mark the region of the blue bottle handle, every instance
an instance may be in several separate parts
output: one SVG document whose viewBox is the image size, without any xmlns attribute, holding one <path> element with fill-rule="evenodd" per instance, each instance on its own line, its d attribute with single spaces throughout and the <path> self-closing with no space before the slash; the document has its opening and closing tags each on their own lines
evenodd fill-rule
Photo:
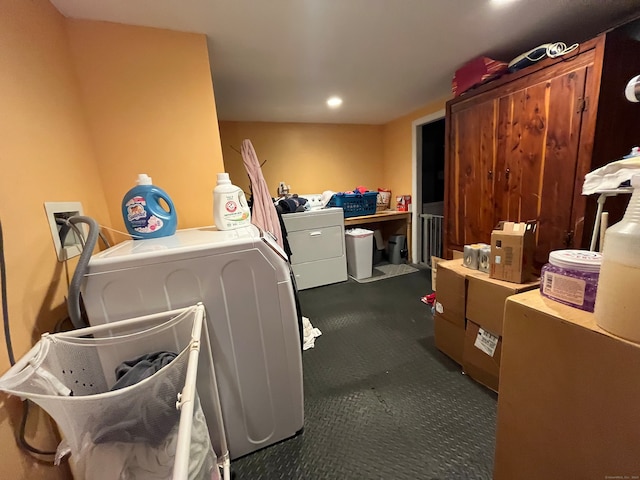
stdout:
<svg viewBox="0 0 640 480">
<path fill-rule="evenodd" d="M 153 188 L 153 197 L 164 216 L 168 219 L 174 213 L 175 209 L 174 205 L 172 201 L 168 196 L 168 195 L 159 189 Z M 158 199 L 163 199 L 167 204 L 169 208 L 168 212 L 163 208 Z"/>
</svg>

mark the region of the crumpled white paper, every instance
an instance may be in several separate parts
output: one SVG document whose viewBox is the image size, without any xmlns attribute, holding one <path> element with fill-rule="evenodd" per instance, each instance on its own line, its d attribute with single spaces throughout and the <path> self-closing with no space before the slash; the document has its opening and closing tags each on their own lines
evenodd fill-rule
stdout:
<svg viewBox="0 0 640 480">
<path fill-rule="evenodd" d="M 307 317 L 303 317 L 303 351 L 315 347 L 315 339 L 323 333 L 317 328 L 313 327 L 310 321 Z"/>
</svg>

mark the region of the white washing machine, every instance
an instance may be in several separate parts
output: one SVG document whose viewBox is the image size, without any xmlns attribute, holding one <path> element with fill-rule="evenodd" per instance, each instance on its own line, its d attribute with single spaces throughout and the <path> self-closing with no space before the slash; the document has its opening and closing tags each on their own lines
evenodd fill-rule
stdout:
<svg viewBox="0 0 640 480">
<path fill-rule="evenodd" d="M 83 288 L 83 297 L 91 324 L 96 325 L 147 314 L 170 310 L 203 302 L 206 309 L 212 355 L 202 351 L 197 387 L 205 415 L 210 423 L 214 418 L 214 403 L 210 397 L 211 373 L 215 367 L 230 455 L 236 458 L 294 435 L 301 431 L 304 419 L 301 350 L 297 315 L 289 267 L 284 252 L 270 239 L 262 236 L 255 226 L 220 232 L 214 227 L 179 230 L 173 236 L 146 240 L 126 241 L 91 257 Z M 209 432 L 217 432 L 211 424 Z"/>
</svg>

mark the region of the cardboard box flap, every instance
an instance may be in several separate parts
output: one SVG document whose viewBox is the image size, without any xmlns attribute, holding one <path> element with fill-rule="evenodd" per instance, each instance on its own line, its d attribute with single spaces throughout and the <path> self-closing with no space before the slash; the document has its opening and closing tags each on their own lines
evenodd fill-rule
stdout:
<svg viewBox="0 0 640 480">
<path fill-rule="evenodd" d="M 512 222 L 502 221 L 494 228 L 494 232 L 498 232 L 505 235 L 523 236 L 527 233 L 535 234 L 537 226 L 537 221 L 516 222 Z"/>
</svg>

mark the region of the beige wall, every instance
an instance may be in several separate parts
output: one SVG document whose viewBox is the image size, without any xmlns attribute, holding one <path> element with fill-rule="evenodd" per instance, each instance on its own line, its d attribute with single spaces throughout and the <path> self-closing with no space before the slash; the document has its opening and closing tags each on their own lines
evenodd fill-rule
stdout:
<svg viewBox="0 0 640 480">
<path fill-rule="evenodd" d="M 139 172 L 152 174 L 155 183 L 167 190 L 177 205 L 180 228 L 212 223 L 211 192 L 215 184 L 215 173 L 224 169 L 205 39 L 200 35 L 95 22 L 65 20 L 46 0 L 0 0 L 0 151 L 0 217 L 4 229 L 10 316 L 16 356 L 20 357 L 44 331 L 51 330 L 55 322 L 66 315 L 64 300 L 74 261 L 68 267 L 57 262 L 43 209 L 43 201 L 82 201 L 86 213 L 105 225 L 123 229 L 119 203 Z M 263 169 L 273 195 L 280 180 L 284 180 L 300 193 L 320 192 L 325 189 L 346 190 L 362 184 L 372 189 L 385 185 L 397 192 L 411 189 L 411 121 L 441 108 L 442 101 L 382 126 L 237 123 L 223 122 L 222 135 L 227 170 L 241 187 L 248 188 L 240 156 L 229 147 L 238 146 L 243 138 L 251 138 L 260 158 L 269 160 Z M 17 448 L 14 438 L 21 410 L 18 400 L 0 397 L 0 443 L 2 447 L 3 479 L 68 478 L 68 470 L 37 463 Z M 46 416 L 36 411 L 30 420 L 27 437 L 40 448 L 53 449 L 57 442 Z M 0 372 L 8 368 L 7 356 L 0 354 Z"/>
<path fill-rule="evenodd" d="M 101 183 L 95 154 L 86 124 L 65 30 L 65 19 L 45 0 L 0 0 L 0 113 L 0 160 L 2 167 L 0 178 L 0 215 L 3 227 L 7 274 L 8 309 L 16 358 L 21 357 L 44 331 L 51 330 L 58 319 L 67 316 L 63 301 L 67 291 L 67 275 L 64 264 L 58 264 L 43 206 L 43 201 L 82 201 L 85 213 L 108 225 L 110 219 Z M 1 396 L 0 401 L 0 439 L 2 463 L 0 477 L 9 479 L 70 478 L 66 468 L 51 467 L 37 463 L 17 447 L 14 436 L 20 422 L 21 408 L 18 399 Z M 45 415 L 37 413 L 30 417 L 29 437 L 34 445 L 46 449 L 55 449 L 57 443 Z M 3 339 L 0 348 L 0 371 L 4 372 L 9 366 Z M 70 276 L 75 265 L 70 265 Z"/>
<path fill-rule="evenodd" d="M 233 182 L 248 192 L 249 184 L 240 154 L 233 149 L 239 149 L 243 139 L 250 138 L 261 162 L 267 160 L 262 170 L 272 195 L 276 197 L 278 182 L 283 181 L 290 185 L 293 193 L 317 193 L 328 189 L 337 191 L 353 189 L 356 185 L 363 185 L 371 189 L 382 187 L 390 188 L 393 195 L 412 194 L 412 121 L 444 109 L 447 98 L 443 98 L 383 125 L 314 124 L 290 123 L 234 122 L 220 121 L 220 131 L 226 171 L 230 173 Z"/>
<path fill-rule="evenodd" d="M 212 190 L 215 186 L 215 174 L 223 169 L 222 156 L 206 40 L 203 35 L 101 22 L 68 20 L 68 31 L 89 125 L 95 144 L 104 189 L 110 214 L 116 228 L 124 230 L 120 207 L 123 195 L 134 186 L 138 172 L 151 175 L 154 183 L 165 190 L 175 203 L 178 219 L 178 229 L 213 224 Z"/>
<path fill-rule="evenodd" d="M 383 167 L 382 125 L 346 125 L 324 124 L 244 122 L 232 122 L 220 121 L 220 128 L 225 167 L 234 183 L 248 192 L 249 183 L 241 155 L 232 148 L 239 149 L 243 139 L 250 139 L 261 162 L 268 161 L 261 167 L 272 196 L 276 196 L 279 182 L 284 181 L 291 186 L 292 193 L 321 193 L 325 190 L 347 191 L 361 185 L 373 190 L 384 185 Z"/>
<path fill-rule="evenodd" d="M 383 134 L 383 179 L 392 191 L 392 201 L 396 195 L 412 194 L 412 122 L 420 118 L 431 114 L 443 109 L 448 98 L 443 98 L 392 121 L 384 125 Z"/>
<path fill-rule="evenodd" d="M 65 298 L 76 261 L 58 264 L 43 207 L 43 201 L 82 201 L 85 213 L 97 219 L 101 225 L 123 229 L 120 208 L 121 197 L 133 184 L 137 173 L 145 172 L 170 193 L 176 203 L 181 227 L 212 224 L 212 190 L 215 185 L 215 173 L 223 168 L 216 113 L 205 36 L 153 29 L 66 19 L 46 0 L 0 0 L 0 159 L 3 169 L 0 179 L 0 217 L 4 231 L 9 312 L 16 359 L 22 356 L 44 331 L 51 331 L 56 321 L 66 316 Z M 36 461 L 17 447 L 15 440 L 22 410 L 18 399 L 0 396 L 0 441 L 3 462 L 1 478 L 22 479 L 71 478 L 67 467 L 52 467 Z M 58 441 L 47 415 L 32 408 L 26 435 L 36 447 L 54 451 Z M 0 372 L 5 372 L 10 364 L 1 345 Z"/>
</svg>

